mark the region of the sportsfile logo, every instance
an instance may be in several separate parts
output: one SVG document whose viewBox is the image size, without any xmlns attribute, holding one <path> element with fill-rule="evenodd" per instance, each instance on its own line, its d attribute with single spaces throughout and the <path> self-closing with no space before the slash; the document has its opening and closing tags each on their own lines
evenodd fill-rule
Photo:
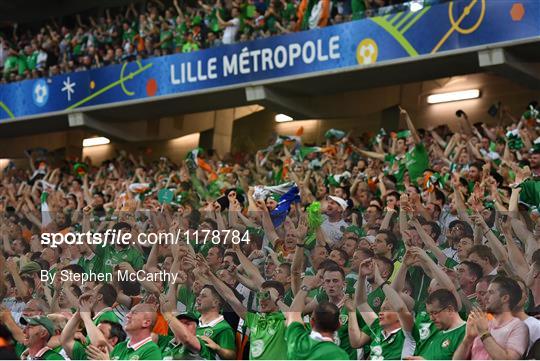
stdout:
<svg viewBox="0 0 540 361">
<path fill-rule="evenodd" d="M 58 232 L 54 233 L 48 232 L 42 233 L 40 238 L 41 244 L 55 248 L 62 245 L 81 245 L 86 244 L 104 247 L 107 245 L 132 245 L 136 242 L 142 245 L 153 245 L 157 244 L 164 245 L 181 244 L 181 243 L 197 245 L 211 244 L 215 245 L 233 243 L 231 244 L 250 243 L 250 238 L 249 231 L 242 232 L 238 230 L 200 230 L 188 231 L 178 230 L 175 232 L 160 232 L 138 233 L 134 236 L 132 232 L 121 229 L 108 229 L 102 232 L 70 232 L 64 233 Z"/>
</svg>

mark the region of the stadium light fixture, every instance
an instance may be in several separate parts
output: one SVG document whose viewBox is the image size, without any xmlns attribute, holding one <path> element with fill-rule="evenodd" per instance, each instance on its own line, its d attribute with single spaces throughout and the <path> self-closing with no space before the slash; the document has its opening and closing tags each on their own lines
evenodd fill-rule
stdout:
<svg viewBox="0 0 540 361">
<path fill-rule="evenodd" d="M 432 94 L 427 97 L 427 104 L 435 104 L 439 103 L 459 101 L 473 99 L 480 97 L 480 89 L 472 89 L 460 91 Z"/>
<path fill-rule="evenodd" d="M 89 147 L 108 144 L 110 143 L 110 140 L 108 138 L 104 137 L 92 137 L 94 138 L 89 138 L 83 139 L 83 147 Z"/>
<path fill-rule="evenodd" d="M 293 118 L 285 114 L 277 114 L 275 117 L 275 121 L 279 123 L 284 122 L 288 122 L 293 121 Z"/>
</svg>

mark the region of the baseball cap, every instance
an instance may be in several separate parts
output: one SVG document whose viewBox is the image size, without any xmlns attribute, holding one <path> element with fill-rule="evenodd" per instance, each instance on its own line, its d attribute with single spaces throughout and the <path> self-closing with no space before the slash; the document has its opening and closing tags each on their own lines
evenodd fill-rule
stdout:
<svg viewBox="0 0 540 361">
<path fill-rule="evenodd" d="M 21 318 L 21 324 L 24 325 L 39 325 L 44 327 L 48 332 L 50 336 L 54 336 L 54 330 L 55 328 L 53 323 L 50 319 L 45 316 L 37 316 L 35 317 L 25 317 Z"/>
<path fill-rule="evenodd" d="M 34 261 L 30 261 L 22 266 L 20 270 L 20 274 L 30 274 L 38 272 L 41 272 L 41 267 L 38 263 Z"/>
<path fill-rule="evenodd" d="M 339 197 L 335 196 L 328 196 L 328 198 L 339 204 L 343 209 L 344 210 L 346 210 L 348 206 L 347 202 L 343 199 Z"/>
<path fill-rule="evenodd" d="M 360 240 L 365 239 L 370 243 L 374 243 L 375 241 L 375 236 L 374 236 L 366 235 L 368 236 L 364 236 L 360 238 Z"/>
<path fill-rule="evenodd" d="M 179 314 L 176 318 L 179 320 L 183 319 L 190 320 L 198 323 L 199 319 L 194 313 L 187 311 L 188 312 L 183 312 Z"/>
</svg>

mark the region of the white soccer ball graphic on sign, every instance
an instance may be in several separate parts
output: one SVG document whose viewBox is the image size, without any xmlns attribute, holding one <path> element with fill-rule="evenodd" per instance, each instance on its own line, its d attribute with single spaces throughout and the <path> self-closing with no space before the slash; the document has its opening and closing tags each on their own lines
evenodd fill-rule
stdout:
<svg viewBox="0 0 540 361">
<path fill-rule="evenodd" d="M 40 107 L 46 104 L 48 99 L 49 94 L 49 90 L 48 86 L 44 80 L 41 79 L 37 81 L 36 82 L 33 89 L 33 99 L 35 104 Z"/>
<path fill-rule="evenodd" d="M 366 65 L 375 63 L 377 59 L 378 55 L 378 47 L 376 43 L 373 39 L 367 38 L 360 42 L 357 48 L 357 60 L 359 64 Z"/>
</svg>

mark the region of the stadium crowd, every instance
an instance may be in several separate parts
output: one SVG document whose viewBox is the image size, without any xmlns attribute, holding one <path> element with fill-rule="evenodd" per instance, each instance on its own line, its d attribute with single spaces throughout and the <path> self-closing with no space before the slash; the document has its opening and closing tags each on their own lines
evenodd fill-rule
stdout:
<svg viewBox="0 0 540 361">
<path fill-rule="evenodd" d="M 39 359 L 520 359 L 540 357 L 540 249 L 540 150 L 539 113 L 534 104 L 518 119 L 501 107 L 496 122 L 472 124 L 465 113 L 459 112 L 464 125 L 458 133 L 444 125 L 430 130 L 416 129 L 406 110 L 401 110 L 402 131 L 359 135 L 335 129 L 327 130 L 324 145 L 303 144 L 301 127 L 295 135 L 277 137 L 274 142 L 256 153 L 219 158 L 217 154 L 197 148 L 179 165 L 164 158 L 151 162 L 125 152 L 100 165 L 69 160 L 57 165 L 42 151 L 28 152 L 31 170 L 9 167 L 3 172 L 0 188 L 1 201 L 0 354 L 6 358 Z M 181 230 L 182 242 L 167 244 L 45 245 L 40 241 L 42 233 L 92 232 L 104 234 L 112 229 L 134 235 Z M 80 280 L 92 274 L 112 275 L 112 280 Z M 162 271 L 175 275 L 173 282 L 160 282 Z M 137 281 L 122 279 L 121 274 L 144 276 Z M 206 243 L 201 239 L 204 232 L 212 232 Z M 231 229 L 243 237 L 229 238 Z"/>
<path fill-rule="evenodd" d="M 301 30 L 306 30 L 336 24 L 366 16 L 403 10 L 405 0 L 341 0 L 333 2 L 329 0 L 216 0 L 181 1 L 175 0 L 150 0 L 131 4 L 126 7 L 106 10 L 104 14 L 97 12 L 93 14 L 78 15 L 57 21 L 53 20 L 42 24 L 30 24 L 24 27 L 17 24 L 0 32 L 0 83 L 54 76 L 59 74 L 92 69 L 113 64 L 176 53 L 186 53 L 225 44 L 248 41 Z M 442 0 L 424 0 L 430 3 Z"/>
</svg>

